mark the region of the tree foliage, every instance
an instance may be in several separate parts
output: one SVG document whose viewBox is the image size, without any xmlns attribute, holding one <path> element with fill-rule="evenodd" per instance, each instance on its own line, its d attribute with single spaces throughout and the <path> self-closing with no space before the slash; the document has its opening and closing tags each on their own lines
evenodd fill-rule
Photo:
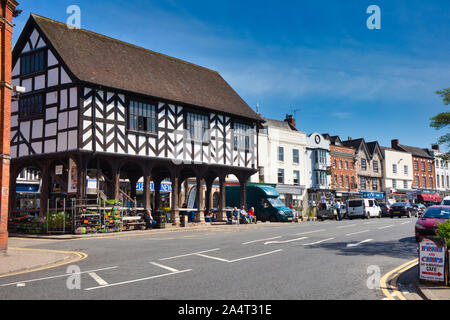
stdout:
<svg viewBox="0 0 450 320">
<path fill-rule="evenodd" d="M 443 112 L 430 119 L 432 123 L 429 125 L 437 130 L 446 129 L 450 124 L 450 112 Z M 442 90 L 435 92 L 442 97 L 444 105 L 450 105 L 450 87 Z M 442 145 L 447 145 L 450 149 L 450 132 L 439 138 L 438 144 Z M 449 159 L 450 158 L 450 154 L 448 153 L 442 157 Z"/>
</svg>

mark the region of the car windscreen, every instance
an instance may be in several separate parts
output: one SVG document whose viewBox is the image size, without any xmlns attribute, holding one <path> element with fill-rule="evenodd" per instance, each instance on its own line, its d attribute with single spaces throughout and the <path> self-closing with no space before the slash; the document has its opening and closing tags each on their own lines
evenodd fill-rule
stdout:
<svg viewBox="0 0 450 320">
<path fill-rule="evenodd" d="M 391 206 L 393 207 L 402 207 L 407 206 L 407 203 L 396 203 Z"/>
<path fill-rule="evenodd" d="M 423 217 L 426 218 L 446 219 L 450 219 L 450 208 L 429 208 L 426 212 Z"/>
<path fill-rule="evenodd" d="M 273 207 L 283 207 L 284 205 L 279 198 L 268 198 L 268 200 Z"/>
<path fill-rule="evenodd" d="M 361 207 L 362 205 L 362 200 L 352 200 L 348 202 L 349 206 L 350 207 L 352 208 L 357 207 Z"/>
<path fill-rule="evenodd" d="M 450 200 L 444 200 L 442 204 L 446 206 L 450 206 Z"/>
</svg>

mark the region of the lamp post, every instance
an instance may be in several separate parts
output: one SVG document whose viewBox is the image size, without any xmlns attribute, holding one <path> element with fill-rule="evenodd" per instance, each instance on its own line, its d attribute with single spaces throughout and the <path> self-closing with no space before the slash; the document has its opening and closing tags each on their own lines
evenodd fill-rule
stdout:
<svg viewBox="0 0 450 320">
<path fill-rule="evenodd" d="M 8 242 L 8 234 L 7 230 L 8 226 L 9 197 L 10 161 L 10 146 L 11 124 L 11 92 L 13 88 L 11 84 L 12 60 L 12 40 L 13 26 L 12 19 L 17 16 L 20 12 L 15 10 L 18 4 L 15 0 L 0 0 L 0 57 L 1 61 L 0 66 L 0 253 L 6 253 Z"/>
</svg>

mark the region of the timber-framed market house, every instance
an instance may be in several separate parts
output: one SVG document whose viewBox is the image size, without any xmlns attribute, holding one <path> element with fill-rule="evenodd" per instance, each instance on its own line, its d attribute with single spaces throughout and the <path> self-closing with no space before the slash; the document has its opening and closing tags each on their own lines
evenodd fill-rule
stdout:
<svg viewBox="0 0 450 320">
<path fill-rule="evenodd" d="M 165 181 L 172 182 L 170 222 L 177 226 L 180 222 L 180 190 L 184 181 L 188 179 L 196 184 L 196 204 L 205 203 L 195 216 L 195 222 L 204 222 L 204 211 L 211 209 L 211 191 L 213 183 L 219 184 L 218 216 L 223 217 L 225 206 L 225 182 L 228 175 L 234 174 L 242 186 L 246 184 L 250 176 L 257 172 L 257 128 L 261 119 L 239 96 L 217 72 L 177 59 L 81 29 L 73 29 L 62 23 L 32 14 L 29 19 L 13 51 L 13 85 L 27 87 L 27 92 L 12 103 L 11 144 L 11 190 L 16 190 L 16 179 L 25 167 L 33 167 L 39 170 L 41 179 L 39 216 L 44 217 L 54 194 L 62 194 L 69 198 L 84 199 L 88 197 L 88 181 L 93 178 L 98 182 L 97 188 L 109 199 L 120 199 L 122 192 L 121 181 L 126 178 L 131 186 L 131 200 L 135 194 L 137 181 L 143 181 L 143 208 L 160 208 L 160 185 Z M 10 216 L 18 211 L 16 192 L 10 192 Z M 241 204 L 245 204 L 246 188 L 241 188 Z M 150 190 L 151 181 L 155 191 L 153 195 Z M 206 183 L 206 196 L 201 190 Z"/>
</svg>

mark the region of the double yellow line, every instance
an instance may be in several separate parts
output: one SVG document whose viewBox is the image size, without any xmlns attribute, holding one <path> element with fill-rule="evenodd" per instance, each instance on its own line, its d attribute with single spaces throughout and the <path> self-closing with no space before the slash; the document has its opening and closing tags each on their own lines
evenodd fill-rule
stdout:
<svg viewBox="0 0 450 320">
<path fill-rule="evenodd" d="M 64 259 L 63 261 L 48 265 L 31 269 L 15 272 L 0 275 L 0 278 L 8 277 L 23 274 L 50 269 L 69 264 L 74 264 L 72 263 L 78 262 L 87 258 L 88 256 L 86 253 L 74 251 L 66 251 L 54 250 L 42 249 L 20 248 L 9 248 L 9 250 L 22 251 L 42 252 L 53 253 L 66 254 L 74 256 L 71 260 Z"/>
<path fill-rule="evenodd" d="M 418 258 L 410 261 L 396 268 L 385 275 L 384 275 L 380 281 L 380 286 L 385 296 L 390 300 L 398 300 L 394 297 L 396 297 L 401 300 L 407 300 L 400 291 L 397 285 L 397 282 L 400 275 L 418 264 Z M 390 281 L 387 279 L 392 279 Z"/>
</svg>

